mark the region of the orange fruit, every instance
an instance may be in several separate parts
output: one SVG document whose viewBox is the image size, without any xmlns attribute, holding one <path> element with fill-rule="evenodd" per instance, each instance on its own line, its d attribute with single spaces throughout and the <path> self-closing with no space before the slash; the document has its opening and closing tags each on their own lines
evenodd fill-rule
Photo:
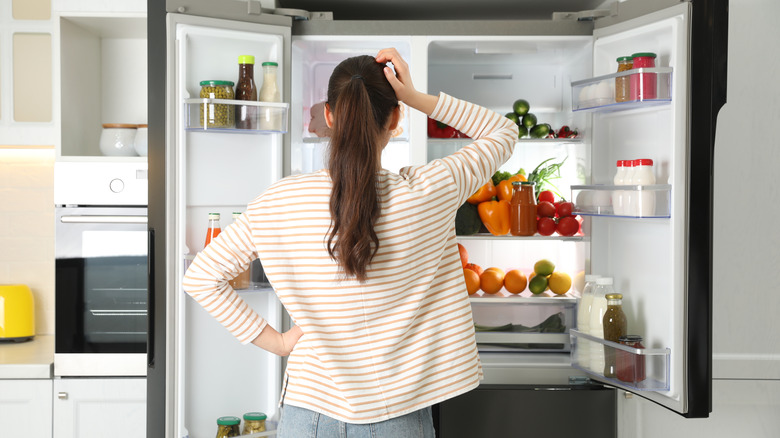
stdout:
<svg viewBox="0 0 780 438">
<path fill-rule="evenodd" d="M 474 271 L 469 269 L 464 268 L 463 271 L 467 290 L 470 296 L 471 295 L 477 292 L 480 288 L 480 278 L 478 274 Z"/>
<path fill-rule="evenodd" d="M 473 263 L 468 263 L 465 267 L 465 269 L 467 269 L 475 271 L 480 277 L 483 272 L 484 272 L 482 268 L 478 265 Z"/>
<path fill-rule="evenodd" d="M 509 292 L 515 294 L 519 294 L 523 292 L 526 288 L 528 281 L 525 275 L 520 271 L 515 269 L 507 272 L 504 278 L 504 288 Z"/>
<path fill-rule="evenodd" d="M 480 277 L 480 287 L 482 291 L 488 294 L 494 294 L 499 292 L 503 288 L 504 274 L 503 270 L 493 267 L 492 267 L 485 270 Z"/>
<path fill-rule="evenodd" d="M 458 247 L 461 260 L 462 264 L 462 267 L 465 267 L 468 263 L 468 253 L 466 249 L 462 244 L 458 243 Z"/>
</svg>

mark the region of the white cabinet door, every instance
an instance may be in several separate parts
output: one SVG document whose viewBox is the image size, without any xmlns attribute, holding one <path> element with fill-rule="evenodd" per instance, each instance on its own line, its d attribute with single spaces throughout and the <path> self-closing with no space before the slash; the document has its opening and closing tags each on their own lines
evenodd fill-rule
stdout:
<svg viewBox="0 0 780 438">
<path fill-rule="evenodd" d="M 52 379 L 43 380 L 0 380 L 0 436 L 5 437 L 27 436 L 32 437 L 52 437 L 52 419 L 51 415 L 52 403 L 51 393 L 52 389 Z"/>
<path fill-rule="evenodd" d="M 146 378 L 64 378 L 54 380 L 53 414 L 54 438 L 102 438 L 108 436 L 115 438 L 143 438 L 146 434 Z"/>
</svg>

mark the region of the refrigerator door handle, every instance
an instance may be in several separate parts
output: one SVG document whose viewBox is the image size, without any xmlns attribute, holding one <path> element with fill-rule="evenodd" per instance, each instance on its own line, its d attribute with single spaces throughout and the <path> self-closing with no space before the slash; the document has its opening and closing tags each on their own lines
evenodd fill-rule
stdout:
<svg viewBox="0 0 780 438">
<path fill-rule="evenodd" d="M 155 351 L 154 346 L 155 333 L 154 332 L 154 322 L 155 314 L 154 310 L 155 294 L 154 259 L 155 249 L 154 245 L 155 241 L 155 232 L 153 228 L 149 228 L 148 233 L 148 268 L 147 275 L 148 279 L 147 314 L 147 368 L 154 368 Z"/>
</svg>

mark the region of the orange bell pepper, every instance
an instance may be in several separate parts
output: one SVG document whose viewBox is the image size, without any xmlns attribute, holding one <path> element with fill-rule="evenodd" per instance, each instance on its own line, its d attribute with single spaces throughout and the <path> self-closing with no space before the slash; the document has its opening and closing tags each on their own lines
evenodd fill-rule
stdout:
<svg viewBox="0 0 780 438">
<path fill-rule="evenodd" d="M 513 193 L 513 189 L 512 182 L 517 181 L 526 181 L 525 176 L 518 174 L 500 182 L 496 188 L 497 196 L 499 200 L 511 201 Z"/>
<path fill-rule="evenodd" d="M 484 185 L 475 193 L 467 199 L 467 202 L 474 204 L 479 204 L 479 203 L 491 200 L 492 197 L 496 195 L 496 188 L 493 183 L 492 180 L 488 180 L 488 183 Z"/>
<path fill-rule="evenodd" d="M 508 201 L 503 200 L 497 201 L 488 201 L 478 204 L 478 212 L 481 220 L 490 233 L 496 236 L 502 236 L 508 234 L 510 229 L 510 205 Z"/>
</svg>

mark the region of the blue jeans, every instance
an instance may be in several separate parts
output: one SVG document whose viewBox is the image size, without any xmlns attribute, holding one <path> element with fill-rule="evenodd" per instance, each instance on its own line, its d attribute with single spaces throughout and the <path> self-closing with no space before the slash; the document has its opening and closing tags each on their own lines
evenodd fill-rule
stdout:
<svg viewBox="0 0 780 438">
<path fill-rule="evenodd" d="M 277 438 L 434 438 L 435 434 L 432 417 L 431 408 L 427 407 L 403 416 L 380 422 L 367 424 L 358 424 L 346 423 L 307 409 L 289 405 L 282 405 L 277 434 Z"/>
</svg>

